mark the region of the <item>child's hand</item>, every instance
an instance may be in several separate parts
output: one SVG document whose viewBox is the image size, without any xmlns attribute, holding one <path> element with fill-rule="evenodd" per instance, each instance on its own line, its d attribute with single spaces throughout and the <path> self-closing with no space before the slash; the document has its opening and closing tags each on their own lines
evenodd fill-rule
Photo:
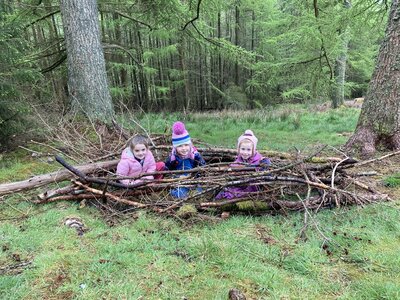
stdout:
<svg viewBox="0 0 400 300">
<path fill-rule="evenodd" d="M 176 156 L 177 154 L 176 149 L 173 149 L 173 150 L 170 157 L 170 162 L 172 162 L 176 161 Z"/>
</svg>

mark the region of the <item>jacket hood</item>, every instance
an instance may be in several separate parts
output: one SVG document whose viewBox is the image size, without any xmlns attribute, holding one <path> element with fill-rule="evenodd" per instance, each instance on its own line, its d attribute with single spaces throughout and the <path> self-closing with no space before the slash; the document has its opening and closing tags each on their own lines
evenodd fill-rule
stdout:
<svg viewBox="0 0 400 300">
<path fill-rule="evenodd" d="M 256 151 L 253 156 L 252 156 L 246 161 L 241 157 L 243 156 L 238 155 L 237 158 L 237 162 L 242 162 L 252 164 L 258 163 L 262 158 L 262 155 L 258 152 Z"/>
<path fill-rule="evenodd" d="M 124 149 L 121 155 L 121 159 L 127 159 L 136 160 L 130 148 L 131 147 L 128 147 Z"/>
</svg>

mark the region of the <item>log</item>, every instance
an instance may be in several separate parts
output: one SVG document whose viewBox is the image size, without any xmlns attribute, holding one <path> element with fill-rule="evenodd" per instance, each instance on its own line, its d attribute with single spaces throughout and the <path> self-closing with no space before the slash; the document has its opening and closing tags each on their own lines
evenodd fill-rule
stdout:
<svg viewBox="0 0 400 300">
<path fill-rule="evenodd" d="M 227 156 L 233 158 L 235 158 L 237 154 L 237 149 L 210 147 L 208 148 L 197 148 L 201 155 L 208 158 L 209 157 L 217 158 L 223 156 Z M 266 157 L 273 158 L 277 158 L 291 160 L 296 160 L 299 158 L 295 155 L 290 153 L 282 152 L 267 150 L 257 150 L 260 154 Z M 328 163 L 338 162 L 344 159 L 343 158 L 337 157 L 327 157 L 311 156 L 305 158 L 305 162 L 316 163 L 325 163 L 330 162 Z M 172 146 L 160 145 L 155 147 L 151 147 L 152 149 L 156 149 L 168 151 L 172 151 Z M 353 158 L 348 158 L 346 161 L 347 164 L 353 164 L 358 162 L 358 160 Z"/>
<path fill-rule="evenodd" d="M 48 190 L 38 195 L 38 198 L 41 200 L 45 200 L 55 196 L 64 195 L 69 193 L 75 190 L 77 186 L 73 185 L 68 185 L 68 186 L 51 190 Z"/>
<path fill-rule="evenodd" d="M 52 183 L 64 181 L 73 178 L 75 175 L 65 169 L 60 169 L 58 171 L 46 174 L 35 176 L 29 179 L 23 181 L 8 183 L 0 184 L 0 195 L 3 195 L 21 191 L 24 190 L 28 190 Z M 94 173 L 102 169 L 106 169 L 106 170 L 114 168 L 118 164 L 119 160 L 112 160 L 110 161 L 100 162 L 81 165 L 76 167 L 79 171 L 86 174 L 90 173 Z"/>
</svg>

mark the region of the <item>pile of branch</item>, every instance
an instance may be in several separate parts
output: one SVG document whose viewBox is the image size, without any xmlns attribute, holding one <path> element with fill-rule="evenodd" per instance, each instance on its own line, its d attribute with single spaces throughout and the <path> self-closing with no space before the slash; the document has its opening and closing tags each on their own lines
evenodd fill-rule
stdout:
<svg viewBox="0 0 400 300">
<path fill-rule="evenodd" d="M 353 174 L 348 170 L 400 153 L 396 152 L 374 160 L 360 162 L 349 157 L 339 158 L 326 157 L 317 159 L 313 156 L 304 158 L 294 157 L 274 160 L 274 164 L 266 170 L 244 165 L 240 168 L 230 168 L 226 160 L 233 161 L 234 149 L 199 149 L 210 164 L 206 166 L 184 171 L 169 171 L 146 173 L 136 177 L 120 177 L 107 173 L 101 172 L 90 175 L 68 164 L 65 160 L 57 155 L 56 160 L 66 168 L 73 175 L 72 184 L 66 187 L 54 190 L 50 190 L 40 195 L 36 203 L 44 203 L 65 200 L 91 200 L 104 206 L 108 205 L 144 209 L 163 214 L 175 214 L 181 207 L 189 205 L 199 211 L 205 211 L 215 208 L 225 209 L 235 203 L 247 202 L 262 210 L 305 210 L 310 209 L 317 210 L 328 207 L 338 207 L 350 205 L 363 205 L 374 202 L 390 200 L 388 195 L 381 193 L 360 180 L 357 174 Z M 257 192 L 247 194 L 246 197 L 227 200 L 215 200 L 215 196 L 220 192 L 233 187 L 241 187 L 250 185 L 259 187 Z M 131 185 L 125 185 L 119 182 L 120 179 L 140 179 L 145 175 L 163 174 L 163 179 L 150 181 L 143 180 Z M 175 199 L 170 196 L 170 190 L 179 187 L 186 187 L 192 190 L 188 197 L 183 199 Z M 169 151 L 168 146 L 157 146 L 159 150 Z"/>
</svg>

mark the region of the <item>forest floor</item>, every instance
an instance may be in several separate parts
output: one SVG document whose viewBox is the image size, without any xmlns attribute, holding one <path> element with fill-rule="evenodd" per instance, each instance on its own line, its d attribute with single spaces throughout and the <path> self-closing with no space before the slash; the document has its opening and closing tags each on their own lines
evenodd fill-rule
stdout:
<svg viewBox="0 0 400 300">
<path fill-rule="evenodd" d="M 37 205 L 29 201 L 41 191 L 12 194 L 0 197 L 0 293 L 2 299 L 227 299 L 229 290 L 236 288 L 251 299 L 400 299 L 400 263 L 398 252 L 400 245 L 400 156 L 394 156 L 350 171 L 378 172 L 373 176 L 363 176 L 360 180 L 391 197 L 392 201 L 362 206 L 334 208 L 310 213 L 304 239 L 298 238 L 304 227 L 305 212 L 291 212 L 260 216 L 243 213 L 224 220 L 188 222 L 131 209 L 109 215 L 85 202 L 62 202 Z M 251 128 L 259 135 L 259 147 L 288 152 L 294 145 L 304 149 L 319 142 L 327 142 L 334 148 L 343 143 L 355 126 L 358 112 L 352 109 L 306 113 L 307 109 L 292 107 L 285 110 L 257 116 L 250 113 L 241 118 L 196 115 L 185 120 L 191 135 L 216 145 L 234 148 L 236 138 L 244 129 Z M 23 149 L 4 154 L 0 160 L 0 183 L 25 179 L 31 175 L 42 174 L 59 168 L 54 161 L 35 156 Z M 165 116 L 145 115 L 138 121 L 151 132 L 163 132 L 164 127 L 183 116 Z M 82 226 L 78 228 L 65 225 L 67 220 L 77 220 Z M 322 131 L 321 124 L 330 121 Z"/>
</svg>

